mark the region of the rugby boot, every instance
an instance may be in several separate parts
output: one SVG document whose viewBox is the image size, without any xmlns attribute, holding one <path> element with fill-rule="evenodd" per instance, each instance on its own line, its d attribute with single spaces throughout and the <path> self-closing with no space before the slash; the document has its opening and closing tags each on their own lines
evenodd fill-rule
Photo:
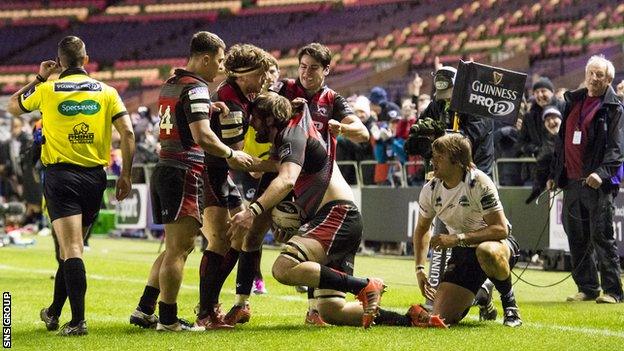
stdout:
<svg viewBox="0 0 624 351">
<path fill-rule="evenodd" d="M 519 309 L 516 307 L 508 307 L 504 309 L 504 318 L 503 323 L 505 326 L 514 327 L 518 327 L 522 325 L 522 321 L 519 314 Z"/>
<path fill-rule="evenodd" d="M 213 330 L 217 329 L 230 330 L 234 328 L 233 325 L 228 324 L 224 322 L 224 317 L 222 311 L 221 313 L 220 304 L 214 306 L 212 310 L 205 317 L 201 318 L 197 318 L 194 325 L 198 327 L 202 327 L 206 330 Z"/>
<path fill-rule="evenodd" d="M 440 328 L 445 329 L 449 327 L 444 323 L 443 319 L 436 315 L 432 315 L 424 308 L 420 305 L 416 304 L 410 307 L 407 313 L 411 320 L 412 327 L 431 328 Z"/>
<path fill-rule="evenodd" d="M 239 323 L 243 324 L 248 322 L 250 320 L 251 312 L 249 303 L 245 302 L 243 305 L 235 304 L 225 316 L 223 319 L 224 323 L 228 325 L 233 326 Z"/>
<path fill-rule="evenodd" d="M 361 302 L 364 312 L 362 318 L 362 326 L 366 329 L 372 325 L 375 318 L 378 314 L 382 295 L 385 291 L 386 287 L 381 279 L 377 278 L 369 278 L 368 283 L 357 295 L 357 299 Z"/>
<path fill-rule="evenodd" d="M 317 310 L 308 310 L 306 314 L 305 321 L 305 325 L 324 327 L 330 325 L 324 321 Z"/>
<path fill-rule="evenodd" d="M 182 319 L 178 319 L 178 321 L 172 324 L 163 324 L 159 322 L 157 323 L 156 330 L 159 331 L 171 332 L 192 331 L 194 332 L 199 331 L 203 331 L 206 329 L 202 326 L 198 326 L 191 323 L 187 321 Z"/>
<path fill-rule="evenodd" d="M 257 295 L 263 294 L 267 294 L 268 292 L 266 288 L 266 286 L 263 280 L 261 279 L 255 279 L 253 285 L 253 293 Z"/>
<path fill-rule="evenodd" d="M 84 320 L 79 322 L 76 326 L 70 326 L 70 322 L 68 322 L 62 326 L 57 335 L 62 336 L 78 336 L 87 335 L 88 333 L 86 321 L 85 322 Z"/>
<path fill-rule="evenodd" d="M 40 312 L 40 318 L 45 324 L 48 331 L 53 331 L 58 330 L 59 326 L 59 317 L 57 316 L 49 315 L 48 312 L 48 308 L 43 308 Z"/>
<path fill-rule="evenodd" d="M 132 313 L 129 320 L 131 324 L 138 326 L 142 328 L 151 329 L 156 328 L 158 321 L 158 317 L 154 314 L 149 315 L 141 311 L 137 307 Z"/>
</svg>

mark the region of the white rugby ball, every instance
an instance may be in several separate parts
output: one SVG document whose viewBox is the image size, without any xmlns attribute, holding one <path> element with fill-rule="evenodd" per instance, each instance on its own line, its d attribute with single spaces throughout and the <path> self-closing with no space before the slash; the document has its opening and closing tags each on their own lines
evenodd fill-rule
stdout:
<svg viewBox="0 0 624 351">
<path fill-rule="evenodd" d="M 301 225 L 301 210 L 299 206 L 295 203 L 291 201 L 282 201 L 273 208 L 271 213 L 273 222 L 275 226 L 283 230 L 290 231 L 297 230 Z"/>
</svg>

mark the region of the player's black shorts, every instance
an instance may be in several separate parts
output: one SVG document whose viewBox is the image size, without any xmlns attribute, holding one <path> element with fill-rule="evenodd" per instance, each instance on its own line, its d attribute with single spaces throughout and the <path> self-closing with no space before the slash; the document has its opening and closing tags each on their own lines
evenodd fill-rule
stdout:
<svg viewBox="0 0 624 351">
<path fill-rule="evenodd" d="M 242 203 L 241 195 L 237 187 L 229 175 L 229 169 L 225 167 L 208 167 L 203 171 L 205 202 L 205 206 L 208 207 L 214 206 L 232 209 L 239 207 Z"/>
<path fill-rule="evenodd" d="M 442 282 L 447 282 L 455 284 L 465 288 L 471 291 L 476 295 L 482 285 L 488 277 L 479 264 L 476 254 L 476 248 L 472 247 L 462 248 L 464 247 L 454 247 L 446 268 L 442 278 Z M 510 268 L 514 267 L 517 261 L 519 253 L 519 245 L 513 236 L 509 235 L 509 237 L 503 241 L 510 249 L 511 253 L 509 261 Z"/>
<path fill-rule="evenodd" d="M 321 208 L 320 208 L 312 220 L 302 226 L 299 230 L 301 236 L 314 239 L 322 245 L 328 258 L 328 267 L 338 270 L 353 276 L 354 263 L 355 255 L 359 247 L 362 236 L 363 227 L 361 214 L 356 206 L 353 202 L 344 200 L 330 201 Z"/>
<path fill-rule="evenodd" d="M 239 185 L 243 199 L 251 203 L 254 200 L 256 192 L 260 179 L 252 177 L 249 172 L 239 171 L 234 171 L 232 172 L 234 182 Z"/>
<path fill-rule="evenodd" d="M 161 165 L 157 165 L 152 174 L 150 184 L 150 190 L 154 223 L 159 224 L 164 224 L 171 223 L 182 217 L 189 216 L 194 218 L 200 223 L 202 223 L 201 213 L 203 209 L 203 182 L 201 169 L 185 169 Z"/>
<path fill-rule="evenodd" d="M 44 193 L 48 211 L 51 221 L 61 218 L 78 214 L 82 214 L 82 225 L 85 227 L 90 226 L 95 220 L 100 209 L 102 201 L 103 193 L 107 185 L 106 174 L 102 167 L 87 168 L 75 165 L 67 164 L 54 164 L 46 167 L 44 179 Z"/>
</svg>

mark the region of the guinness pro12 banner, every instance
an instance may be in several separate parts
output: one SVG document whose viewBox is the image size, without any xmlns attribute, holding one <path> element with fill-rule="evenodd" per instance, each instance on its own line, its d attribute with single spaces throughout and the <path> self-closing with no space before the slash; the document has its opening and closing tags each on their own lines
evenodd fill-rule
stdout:
<svg viewBox="0 0 624 351">
<path fill-rule="evenodd" d="M 522 98 L 527 74 L 490 66 L 473 62 L 466 62 L 460 61 L 451 99 L 451 109 L 458 112 L 483 117 L 508 120 L 516 117 Z"/>
</svg>

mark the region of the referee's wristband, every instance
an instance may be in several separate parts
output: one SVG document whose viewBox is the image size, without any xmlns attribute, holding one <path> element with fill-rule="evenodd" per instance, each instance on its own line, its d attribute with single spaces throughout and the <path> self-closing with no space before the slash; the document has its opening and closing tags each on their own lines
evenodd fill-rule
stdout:
<svg viewBox="0 0 624 351">
<path fill-rule="evenodd" d="M 44 78 L 39 74 L 37 74 L 36 77 L 37 80 L 42 83 L 47 81 L 48 80 Z"/>
<path fill-rule="evenodd" d="M 225 159 L 231 159 L 233 157 L 234 153 L 234 152 L 232 148 L 229 148 L 229 155 L 225 157 L 227 158 Z"/>
<path fill-rule="evenodd" d="M 264 208 L 263 207 L 258 201 L 253 201 L 249 206 L 249 210 L 255 215 L 253 216 L 257 216 L 264 212 Z"/>
</svg>

